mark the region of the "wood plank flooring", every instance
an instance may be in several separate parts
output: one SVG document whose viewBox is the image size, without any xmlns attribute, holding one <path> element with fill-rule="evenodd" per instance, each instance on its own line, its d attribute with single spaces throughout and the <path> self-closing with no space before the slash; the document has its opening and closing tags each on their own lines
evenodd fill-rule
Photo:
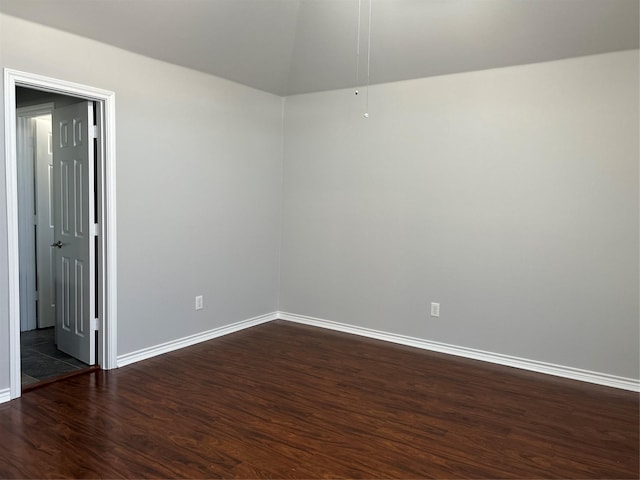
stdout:
<svg viewBox="0 0 640 480">
<path fill-rule="evenodd" d="M 639 478 L 638 394 L 415 349 L 279 321 L 253 328 L 109 372 L 101 371 L 82 375 L 29 392 L 19 399 L 0 406 L 0 477 L 5 478 L 230 478 Z"/>
</svg>

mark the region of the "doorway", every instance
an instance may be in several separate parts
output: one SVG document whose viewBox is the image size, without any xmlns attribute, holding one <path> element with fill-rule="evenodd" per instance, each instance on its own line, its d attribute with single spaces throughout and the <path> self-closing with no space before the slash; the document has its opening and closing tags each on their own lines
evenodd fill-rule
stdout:
<svg viewBox="0 0 640 480">
<path fill-rule="evenodd" d="M 95 348 L 87 349 L 86 355 L 67 348 L 59 337 L 65 335 L 64 324 L 56 325 L 56 318 L 61 319 L 63 312 L 58 308 L 66 303 L 59 301 L 65 289 L 63 283 L 70 280 L 60 276 L 61 264 L 60 259 L 70 256 L 54 246 L 61 237 L 60 224 L 61 215 L 55 215 L 68 202 L 69 192 L 63 192 L 65 181 L 61 174 L 61 161 L 54 162 L 54 151 L 56 158 L 63 153 L 60 149 L 61 130 L 58 125 L 54 143 L 53 118 L 60 124 L 65 111 L 85 106 L 91 110 L 91 124 L 95 124 L 93 112 L 96 106 L 81 98 L 53 94 L 17 86 L 16 90 L 17 122 L 17 164 L 19 229 L 21 376 L 22 392 L 43 382 L 82 371 L 96 363 Z M 96 187 L 86 174 L 78 188 L 88 194 L 86 199 L 82 195 L 70 196 L 81 203 L 75 213 L 84 216 L 78 224 L 82 226 L 96 223 L 96 211 L 89 206 L 95 205 Z M 88 162 L 93 159 L 100 146 L 84 142 L 86 147 L 80 156 L 75 156 L 77 166 L 86 168 Z M 87 305 L 99 300 L 100 292 L 96 291 L 92 299 L 87 288 L 81 289 L 82 297 L 74 299 L 77 303 Z M 85 264 L 95 270 L 95 242 L 92 241 L 93 257 L 84 259 Z M 89 331 L 83 340 L 95 343 L 96 331 Z M 97 143 L 97 138 L 90 141 Z"/>
<path fill-rule="evenodd" d="M 57 255 L 56 262 L 64 267 L 56 270 L 56 292 L 70 284 L 56 303 L 56 322 L 59 332 L 66 331 L 66 337 L 60 333 L 56 334 L 58 345 L 66 344 L 65 349 L 76 349 L 74 356 L 80 355 L 104 369 L 117 368 L 116 343 L 116 265 L 115 198 L 115 93 L 104 90 L 5 68 L 4 72 L 5 130 L 5 166 L 6 170 L 9 266 L 10 397 L 19 397 L 21 393 L 21 347 L 20 343 L 21 317 L 21 254 L 24 250 L 20 236 L 19 197 L 24 193 L 18 177 L 18 122 L 16 102 L 16 89 L 21 87 L 37 92 L 77 98 L 86 108 L 85 112 L 67 112 L 67 120 L 52 121 L 53 145 L 68 151 L 52 157 L 61 159 L 56 182 L 66 187 L 66 198 L 71 200 L 60 210 L 62 218 L 57 220 L 61 226 L 57 234 L 61 238 L 49 245 L 54 251 L 66 249 L 66 253 Z M 85 167 L 75 159 L 77 147 L 92 138 L 96 139 L 92 146 L 93 158 Z M 69 219 L 90 218 L 75 211 L 76 206 L 94 214 L 94 221 L 84 224 L 70 225 Z M 87 202 L 72 201 L 88 194 L 88 190 L 96 192 Z M 79 316 L 85 323 L 74 323 L 74 312 L 87 312 Z M 81 345 L 76 344 L 79 338 L 92 338 Z M 81 237 L 88 241 L 73 244 Z M 84 245 L 90 246 L 88 253 L 83 251 Z M 87 170 L 93 170 L 93 176 L 87 174 Z"/>
</svg>

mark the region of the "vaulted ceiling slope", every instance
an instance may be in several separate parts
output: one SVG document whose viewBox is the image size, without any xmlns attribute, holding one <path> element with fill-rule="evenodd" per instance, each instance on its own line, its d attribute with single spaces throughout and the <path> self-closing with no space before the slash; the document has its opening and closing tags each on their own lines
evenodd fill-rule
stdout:
<svg viewBox="0 0 640 480">
<path fill-rule="evenodd" d="M 369 0 L 0 0 L 0 12 L 50 26 L 158 59 L 209 73 L 282 96 L 347 87 L 366 83 L 369 9 Z M 379 83 L 544 61 L 639 48 L 640 0 L 372 0 L 370 82 Z M 359 9 L 361 14 L 360 43 L 360 78 L 356 83 L 356 53 Z"/>
</svg>

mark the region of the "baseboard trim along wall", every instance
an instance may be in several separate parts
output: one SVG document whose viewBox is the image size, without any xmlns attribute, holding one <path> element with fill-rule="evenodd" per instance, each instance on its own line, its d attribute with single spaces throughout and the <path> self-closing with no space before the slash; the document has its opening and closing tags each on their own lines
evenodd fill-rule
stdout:
<svg viewBox="0 0 640 480">
<path fill-rule="evenodd" d="M 287 312 L 274 312 L 235 323 L 122 355 L 117 357 L 117 366 L 121 367 L 166 353 L 242 330 L 278 319 L 361 336 L 422 349 L 537 372 L 636 392 L 640 392 L 640 380 L 632 379 L 533 360 L 490 352 L 375 330 Z M 10 400 L 9 389 L 0 391 L 0 403 Z"/>
<path fill-rule="evenodd" d="M 278 318 L 277 313 L 274 312 L 235 323 L 178 339 L 161 344 L 118 356 L 117 359 L 117 366 L 121 367 L 176 350 L 190 346 L 219 337 L 242 330 L 274 320 Z"/>
<path fill-rule="evenodd" d="M 11 400 L 11 393 L 10 388 L 6 388 L 4 389 L 0 389 L 0 404 L 3 403 L 7 402 Z"/>
<path fill-rule="evenodd" d="M 640 380 L 633 379 L 543 362 L 469 348 L 415 338 L 331 321 L 307 316 L 284 312 L 278 312 L 277 317 L 283 320 L 357 335 L 436 352 L 454 355 L 536 372 L 612 387 L 636 392 L 640 392 Z"/>
<path fill-rule="evenodd" d="M 126 354 L 117 357 L 117 366 L 121 367 L 196 344 L 278 319 L 356 335 L 441 353 L 454 355 L 476 360 L 572 379 L 636 392 L 640 392 L 640 380 L 633 379 L 522 358 L 437 342 L 375 330 L 287 312 L 273 312 L 161 344 Z M 11 400 L 10 388 L 0 389 L 0 404 Z"/>
</svg>

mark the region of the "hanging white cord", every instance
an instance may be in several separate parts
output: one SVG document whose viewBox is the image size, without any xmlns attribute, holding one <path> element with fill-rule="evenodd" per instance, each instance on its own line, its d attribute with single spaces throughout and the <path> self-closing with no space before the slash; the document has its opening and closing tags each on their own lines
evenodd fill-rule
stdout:
<svg viewBox="0 0 640 480">
<path fill-rule="evenodd" d="M 358 0 L 358 12 L 357 33 L 357 37 L 356 60 L 356 74 L 355 83 L 356 87 L 355 91 L 355 95 L 358 95 L 359 75 L 360 51 L 361 22 L 361 4 L 362 0 Z"/>
<path fill-rule="evenodd" d="M 369 118 L 369 97 L 370 75 L 371 51 L 371 38 L 372 16 L 372 0 L 369 0 L 369 8 L 368 31 L 367 54 L 367 73 L 366 96 L 366 104 L 364 116 L 365 118 Z"/>
</svg>

